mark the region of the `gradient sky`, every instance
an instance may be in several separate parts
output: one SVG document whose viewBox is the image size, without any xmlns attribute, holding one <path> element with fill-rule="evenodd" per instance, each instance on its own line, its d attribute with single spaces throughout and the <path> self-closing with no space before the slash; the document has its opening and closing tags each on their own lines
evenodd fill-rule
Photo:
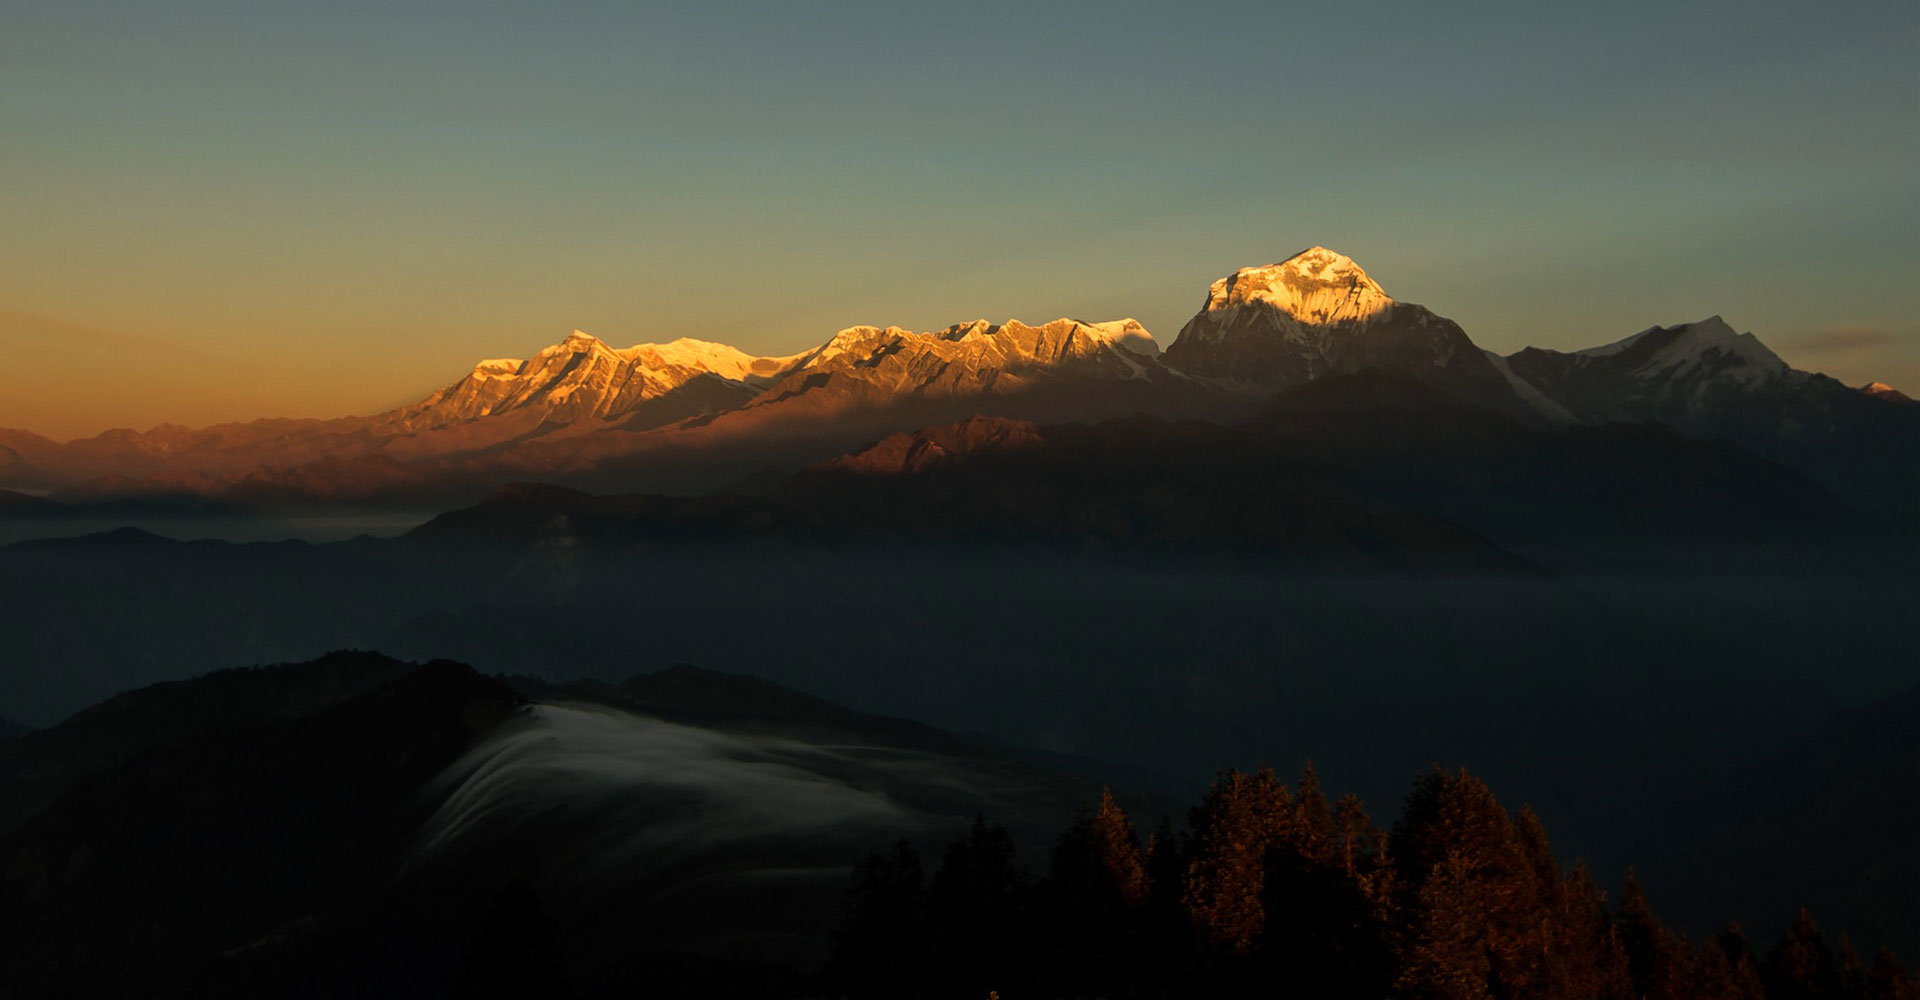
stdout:
<svg viewBox="0 0 1920 1000">
<path fill-rule="evenodd" d="M 931 329 L 970 318 L 1137 317 L 1168 344 L 1218 275 L 1322 243 L 1353 256 L 1393 295 L 1457 319 L 1483 347 L 1579 347 L 1718 312 L 1799 366 L 1920 391 L 1920 4 L 1751 3 L 1542 5 L 1045 2 L 736 4 L 5 2 L 0 47 L 0 423 L 64 437 L 120 426 L 372 412 L 420 397 L 486 356 L 526 356 L 578 326 L 619 346 L 687 335 L 791 354 L 858 322 Z"/>
</svg>

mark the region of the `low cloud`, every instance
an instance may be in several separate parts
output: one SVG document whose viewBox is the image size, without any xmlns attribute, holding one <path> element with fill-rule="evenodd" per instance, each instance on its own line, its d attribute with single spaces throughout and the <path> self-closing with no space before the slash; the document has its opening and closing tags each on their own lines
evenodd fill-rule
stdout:
<svg viewBox="0 0 1920 1000">
<path fill-rule="evenodd" d="M 425 866 L 465 858 L 465 871 L 486 870 L 504 859 L 529 858 L 523 874 L 564 928 L 593 928 L 617 913 L 658 913 L 649 932 L 678 946 L 722 949 L 746 939 L 817 960 L 853 863 L 870 849 L 902 837 L 935 843 L 959 831 L 973 811 L 1005 816 L 995 779 L 941 754 L 705 729 L 588 704 L 540 704 L 497 730 L 434 780 L 427 793 L 438 806 L 421 831 L 412 863 Z M 931 808 L 929 796 L 965 807 Z"/>
</svg>

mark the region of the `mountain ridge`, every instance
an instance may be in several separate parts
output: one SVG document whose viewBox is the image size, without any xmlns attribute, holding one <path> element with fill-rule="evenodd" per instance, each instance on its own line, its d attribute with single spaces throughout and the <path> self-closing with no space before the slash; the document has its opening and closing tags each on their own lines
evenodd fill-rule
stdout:
<svg viewBox="0 0 1920 1000">
<path fill-rule="evenodd" d="M 800 353 L 767 357 L 691 337 L 618 349 L 579 329 L 525 359 L 489 358 L 421 401 L 378 414 L 322 420 L 269 419 L 192 429 L 169 424 L 59 443 L 22 431 L 0 431 L 0 486 L 51 494 L 54 500 L 146 498 L 253 506 L 472 502 L 504 482 L 538 478 L 591 489 L 705 492 L 770 465 L 793 468 L 827 460 L 889 435 L 981 416 L 1052 423 L 1105 420 L 1137 413 L 1231 424 L 1256 412 L 1272 394 L 1335 374 L 1391 369 L 1483 407 L 1543 427 L 1660 421 L 1703 439 L 1723 438 L 1807 471 L 1868 507 L 1895 508 L 1920 450 L 1920 411 L 1889 387 L 1853 389 L 1789 366 L 1750 333 L 1736 333 L 1718 315 L 1571 352 L 1530 347 L 1504 356 L 1480 349 L 1459 325 L 1419 305 L 1396 301 L 1351 258 L 1317 245 L 1276 263 L 1240 268 L 1210 284 L 1200 308 L 1164 350 L 1136 320 L 969 321 L 928 332 L 855 325 Z"/>
</svg>

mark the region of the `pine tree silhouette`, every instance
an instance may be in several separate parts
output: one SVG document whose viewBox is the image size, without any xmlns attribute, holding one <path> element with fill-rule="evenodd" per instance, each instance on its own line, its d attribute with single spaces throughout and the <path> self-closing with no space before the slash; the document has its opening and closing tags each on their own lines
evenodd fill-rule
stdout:
<svg viewBox="0 0 1920 1000">
<path fill-rule="evenodd" d="M 927 973 L 928 947 L 926 935 L 927 896 L 924 872 L 918 855 L 909 842 L 902 839 L 887 852 L 873 851 L 855 867 L 844 901 L 842 919 L 834 940 L 834 954 L 826 976 L 853 997 L 891 997 L 916 995 Z"/>
<path fill-rule="evenodd" d="M 977 815 L 967 834 L 949 844 L 927 894 L 928 920 L 936 979 L 943 993 L 976 997 L 1011 978 L 1017 959 L 1013 945 L 1018 941 L 1016 904 L 1025 879 L 1018 865 L 1016 844 L 1004 828 Z"/>
<path fill-rule="evenodd" d="M 1808 911 L 1802 907 L 1787 932 L 1767 953 L 1763 975 L 1769 1000 L 1828 1000 L 1842 995 L 1839 971 L 1833 953 Z"/>
</svg>

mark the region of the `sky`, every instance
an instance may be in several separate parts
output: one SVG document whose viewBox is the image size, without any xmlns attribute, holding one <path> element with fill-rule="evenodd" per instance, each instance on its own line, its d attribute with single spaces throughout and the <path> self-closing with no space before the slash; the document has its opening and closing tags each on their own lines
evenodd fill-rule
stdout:
<svg viewBox="0 0 1920 1000">
<path fill-rule="evenodd" d="M 1857 384 L 1876 378 L 1920 395 L 1920 4 L 1882 3 L 1347 4 L 1052 2 L 897 3 L 277 3 L 0 0 L 0 423 L 66 439 L 111 427 L 378 412 L 455 381 L 479 358 L 527 356 L 578 327 L 620 346 L 692 335 L 770 354 L 797 353 L 856 323 L 934 329 L 967 319 L 1136 318 L 1169 344 L 1218 276 L 1320 243 L 1352 256 L 1395 298 L 1429 305 L 1492 350 L 1585 347 L 1718 313 L 1792 362 Z"/>
</svg>

